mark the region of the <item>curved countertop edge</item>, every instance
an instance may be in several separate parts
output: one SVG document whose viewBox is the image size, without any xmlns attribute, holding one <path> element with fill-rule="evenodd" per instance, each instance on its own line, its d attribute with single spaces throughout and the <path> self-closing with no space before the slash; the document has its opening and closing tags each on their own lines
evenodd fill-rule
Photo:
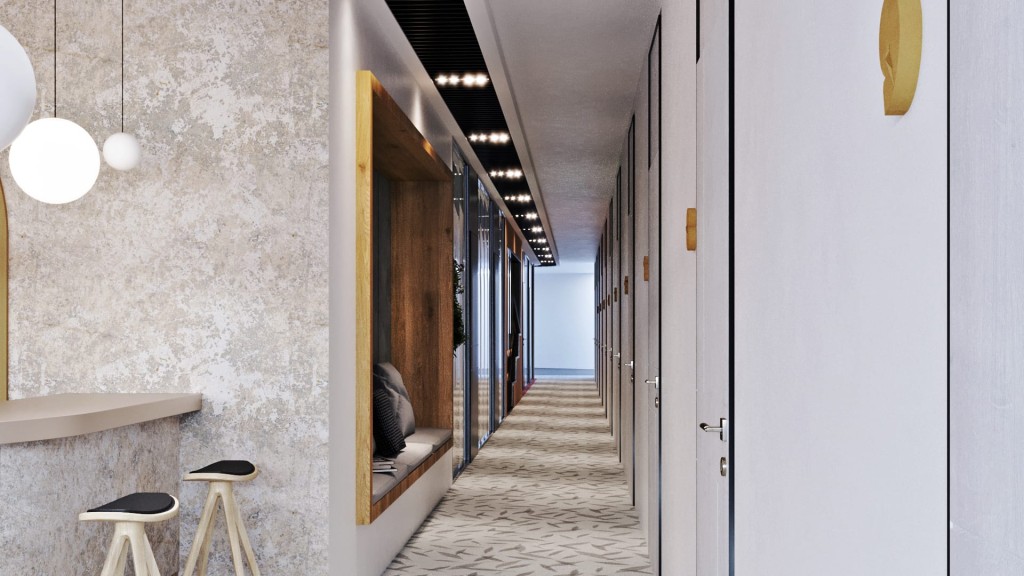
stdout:
<svg viewBox="0 0 1024 576">
<path fill-rule="evenodd" d="M 200 410 L 202 406 L 202 395 L 198 393 L 69 393 L 0 402 L 0 445 L 41 441 L 72 437 L 184 414 Z"/>
</svg>

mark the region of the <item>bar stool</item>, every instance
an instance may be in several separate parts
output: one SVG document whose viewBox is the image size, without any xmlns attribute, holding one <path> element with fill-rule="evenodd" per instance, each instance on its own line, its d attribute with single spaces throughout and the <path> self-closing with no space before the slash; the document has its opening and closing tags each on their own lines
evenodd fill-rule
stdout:
<svg viewBox="0 0 1024 576">
<path fill-rule="evenodd" d="M 178 500 L 166 493 L 134 493 L 78 515 L 80 521 L 98 521 L 115 522 L 114 533 L 100 576 L 123 576 L 125 572 L 127 555 L 130 546 L 136 576 L 161 576 L 150 544 L 145 531 L 145 524 L 164 521 L 176 517 L 179 511 Z"/>
<path fill-rule="evenodd" d="M 184 475 L 184 481 L 205 481 L 210 483 L 209 491 L 201 516 L 184 572 L 184 576 L 193 576 L 198 562 L 198 572 L 200 576 L 206 576 L 209 551 L 212 538 L 218 498 L 223 504 L 232 556 L 236 576 L 244 576 L 244 570 L 240 547 L 244 548 L 248 565 L 254 576 L 260 576 L 251 545 L 233 493 L 233 483 L 253 480 L 259 472 L 255 465 L 247 461 L 223 460 Z"/>
</svg>

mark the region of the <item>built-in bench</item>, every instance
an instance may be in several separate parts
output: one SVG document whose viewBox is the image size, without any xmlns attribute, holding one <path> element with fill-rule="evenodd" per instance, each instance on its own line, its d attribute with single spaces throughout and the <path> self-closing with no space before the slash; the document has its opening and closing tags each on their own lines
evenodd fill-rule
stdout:
<svg viewBox="0 0 1024 576">
<path fill-rule="evenodd" d="M 356 102 L 356 223 L 356 297 L 357 315 L 356 338 L 356 522 L 362 526 L 373 522 L 452 448 L 453 410 L 453 246 L 452 171 L 369 71 L 358 72 Z M 397 474 L 373 474 L 373 365 L 388 361 L 402 375 L 415 415 L 416 433 L 406 438 L 406 448 L 396 459 Z"/>
<path fill-rule="evenodd" d="M 406 448 L 394 459 L 397 472 L 391 473 L 373 473 L 373 504 L 377 504 L 393 489 L 408 478 L 411 483 L 430 467 L 444 452 L 451 448 L 452 431 L 447 429 L 427 428 L 418 428 L 416 432 L 406 438 Z"/>
</svg>

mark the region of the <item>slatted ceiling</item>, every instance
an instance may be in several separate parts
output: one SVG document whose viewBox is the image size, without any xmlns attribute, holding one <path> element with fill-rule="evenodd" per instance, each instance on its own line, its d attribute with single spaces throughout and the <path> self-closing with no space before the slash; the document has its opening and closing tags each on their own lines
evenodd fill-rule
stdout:
<svg viewBox="0 0 1024 576">
<path fill-rule="evenodd" d="M 464 70 L 486 71 L 486 63 L 480 50 L 468 13 L 462 0 L 387 0 L 388 5 L 410 42 L 416 50 L 424 66 L 432 76 L 442 72 L 456 72 Z"/>
<path fill-rule="evenodd" d="M 519 158 L 510 144 L 501 146 L 484 145 L 474 146 L 474 150 L 481 162 L 490 170 L 502 170 L 519 166 Z M 522 187 L 521 181 L 518 186 Z"/>
<path fill-rule="evenodd" d="M 435 78 L 441 74 L 486 73 L 490 76 L 463 0 L 385 0 L 430 77 Z M 508 132 L 507 122 L 493 86 L 489 84 L 481 88 L 446 87 L 436 86 L 464 134 L 501 131 Z M 522 168 L 514 143 L 500 146 L 487 144 L 471 145 L 486 171 Z M 515 219 L 528 238 L 543 236 L 551 241 L 547 231 L 542 235 L 526 232 L 540 221 L 529 221 L 515 216 L 538 211 L 532 199 L 529 203 L 509 205 Z M 508 180 L 492 179 L 497 191 L 502 196 L 530 193 L 525 180 Z"/>
</svg>

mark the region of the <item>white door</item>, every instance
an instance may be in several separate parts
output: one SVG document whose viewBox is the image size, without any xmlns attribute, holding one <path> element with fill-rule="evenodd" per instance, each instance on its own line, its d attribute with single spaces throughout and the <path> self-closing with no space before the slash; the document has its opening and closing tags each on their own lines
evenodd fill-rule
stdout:
<svg viewBox="0 0 1024 576">
<path fill-rule="evenodd" d="M 633 414 L 635 421 L 635 469 L 634 499 L 644 537 L 650 542 L 650 514 L 658 509 L 651 505 L 650 483 L 649 478 L 652 467 L 649 454 L 650 418 L 649 404 L 655 388 L 644 383 L 655 375 L 650 372 L 649 332 L 652 321 L 656 322 L 650 311 L 649 242 L 649 187 L 647 121 L 648 110 L 642 105 L 638 105 L 635 126 L 635 168 L 632 175 L 634 181 L 635 243 L 634 266 L 636 276 L 634 318 L 635 324 L 635 358 L 634 362 L 635 380 L 635 402 Z M 641 82 L 641 93 L 637 101 L 646 104 L 647 70 L 645 66 Z"/>
<path fill-rule="evenodd" d="M 648 388 L 648 496 L 649 500 L 648 531 L 650 558 L 654 575 L 660 574 L 661 545 L 661 459 L 660 365 L 661 315 L 660 304 L 661 286 L 660 263 L 661 241 L 660 225 L 661 211 L 660 89 L 660 29 L 655 35 L 649 57 L 650 117 L 650 142 L 647 191 L 648 195 L 648 216 L 647 225 L 649 260 L 648 305 L 648 363 L 646 384 Z"/>
<path fill-rule="evenodd" d="M 729 572 L 729 452 L 728 448 L 729 390 L 729 232 L 728 27 L 728 4 L 724 2 L 703 2 L 701 13 L 701 49 L 697 67 L 697 123 L 698 153 L 697 211 L 698 219 L 697 274 L 697 421 L 708 425 L 708 430 L 694 430 L 697 437 L 697 574 L 703 576 L 727 576 Z M 726 428 L 717 433 L 713 428 Z"/>
<path fill-rule="evenodd" d="M 1024 279 L 1024 236 L 1019 231 L 1024 212 L 1024 165 L 1019 144 L 1024 140 L 1024 117 L 1021 113 L 1024 90 L 1024 63 L 1021 31 L 1024 27 L 1024 3 L 1014 0 L 987 2 L 983 11 L 970 1 L 951 1 L 950 95 L 951 125 L 950 207 L 951 211 L 950 297 L 951 328 L 950 401 L 950 574 L 955 576 L 979 574 L 1004 576 L 1024 574 L 1020 530 L 1024 516 L 1024 468 L 1020 440 L 1024 435 L 1024 395 L 1021 341 L 1024 311 L 1020 301 Z"/>
<path fill-rule="evenodd" d="M 608 218 L 611 225 L 611 271 L 610 278 L 611 282 L 612 298 L 611 328 L 612 332 L 612 354 L 610 360 L 611 369 L 610 408 L 609 416 L 611 432 L 617 444 L 620 435 L 621 351 L 622 347 L 621 334 L 621 266 L 621 223 L 619 211 L 622 197 L 617 193 L 612 202 Z"/>
<path fill-rule="evenodd" d="M 734 288 L 733 477 L 735 573 L 760 576 L 817 575 L 842 576 L 937 575 L 947 573 L 947 116 L 946 1 L 922 0 L 924 35 L 919 79 L 913 104 L 905 116 L 884 116 L 883 79 L 878 57 L 878 33 L 882 2 L 794 2 L 787 0 L 738 0 L 734 7 Z"/>
<path fill-rule="evenodd" d="M 606 224 L 601 240 L 599 255 L 600 281 L 600 301 L 599 299 L 601 329 L 598 371 L 599 371 L 598 386 L 599 395 L 607 416 L 607 382 L 610 375 L 608 371 L 608 360 L 610 348 L 609 321 L 610 310 L 609 306 L 608 269 L 608 237 Z"/>
<path fill-rule="evenodd" d="M 604 415 L 608 420 L 608 428 L 611 429 L 611 387 L 614 379 L 615 332 L 614 334 L 615 303 L 611 296 L 611 290 L 614 285 L 613 278 L 614 274 L 612 256 L 614 251 L 615 241 L 611 229 L 611 210 L 614 204 L 608 204 L 608 218 L 604 225 L 604 284 L 607 312 L 604 316 L 604 329 L 608 344 L 604 354 Z"/>
<path fill-rule="evenodd" d="M 634 257 L 633 188 L 631 174 L 633 134 L 632 125 L 628 134 L 622 169 L 619 178 L 623 201 L 620 207 L 622 214 L 622 292 L 621 296 L 622 306 L 621 323 L 622 329 L 621 364 L 621 396 L 620 409 L 621 421 L 619 441 L 620 461 L 622 462 L 631 498 L 634 498 L 635 456 L 635 372 L 634 327 L 636 280 L 633 268 Z"/>
</svg>

